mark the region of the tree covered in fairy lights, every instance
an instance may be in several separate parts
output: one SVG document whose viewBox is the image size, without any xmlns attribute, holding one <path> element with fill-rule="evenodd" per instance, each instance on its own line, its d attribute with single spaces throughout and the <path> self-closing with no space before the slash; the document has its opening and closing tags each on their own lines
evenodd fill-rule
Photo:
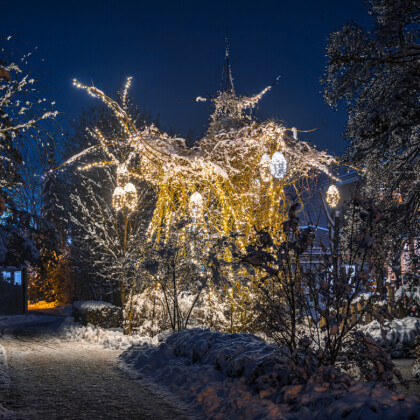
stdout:
<svg viewBox="0 0 420 420">
<path fill-rule="evenodd" d="M 253 116 L 252 111 L 262 98 L 275 84 L 277 80 L 258 94 L 249 97 L 237 94 L 234 88 L 229 65 L 224 75 L 229 81 L 216 95 L 207 98 L 197 97 L 197 102 L 210 101 L 214 108 L 207 131 L 201 140 L 192 148 L 187 147 L 185 139 L 168 135 L 152 123 L 139 125 L 133 119 L 128 109 L 128 92 L 131 82 L 129 78 L 118 99 L 114 100 L 94 86 L 87 86 L 75 80 L 74 84 L 100 100 L 108 107 L 118 124 L 119 132 L 106 133 L 98 127 L 88 127 L 88 131 L 95 143 L 68 159 L 61 167 L 76 165 L 80 172 L 111 168 L 115 182 L 112 199 L 108 196 L 108 205 L 101 202 L 100 207 L 104 209 L 112 203 L 115 213 L 108 207 L 110 223 L 114 223 L 123 214 L 137 214 L 140 188 L 152 188 L 156 197 L 153 213 L 145 238 L 157 250 L 167 246 L 166 242 L 175 234 L 181 244 L 191 236 L 191 223 L 209 243 L 234 233 L 241 250 L 255 233 L 255 229 L 267 228 L 279 230 L 286 218 L 289 206 L 289 196 L 292 192 L 302 202 L 301 192 L 309 188 L 309 179 L 321 171 L 336 180 L 330 168 L 338 163 L 334 158 L 297 138 L 298 129 L 286 127 L 273 120 L 258 122 Z M 227 296 L 227 289 L 231 290 L 232 307 L 240 305 L 245 312 L 252 294 L 249 282 L 244 283 L 228 276 L 229 280 L 219 292 Z M 81 222 L 94 233 L 102 215 L 93 210 L 91 224 Z M 227 260 L 231 259 L 230 250 L 226 247 L 217 251 Z M 165 277 L 164 273 L 155 276 L 163 286 Z M 189 256 L 189 247 L 176 247 Z M 238 301 L 238 296 L 243 296 L 240 304 L 232 303 Z M 179 220 L 187 220 L 180 228 Z M 93 188 L 88 195 L 95 196 Z M 84 200 L 77 200 L 81 206 Z"/>
<path fill-rule="evenodd" d="M 297 191 L 299 185 L 318 172 L 324 172 L 334 179 L 329 167 L 337 163 L 334 158 L 297 139 L 296 130 L 285 127 L 272 120 L 257 122 L 252 115 L 252 110 L 271 86 L 267 87 L 260 94 L 250 97 L 238 95 L 232 87 L 211 98 L 198 97 L 197 101 L 210 100 L 214 105 L 214 111 L 211 117 L 208 131 L 195 147 L 187 149 L 184 139 L 170 136 L 151 124 L 138 129 L 123 106 L 132 79 L 128 79 L 120 104 L 95 87 L 74 81 L 75 85 L 86 90 L 89 94 L 102 100 L 113 112 L 122 127 L 123 135 L 118 138 L 104 136 L 97 127 L 90 130 L 97 143 L 70 158 L 63 165 L 68 165 L 77 161 L 81 171 L 104 166 L 115 167 L 118 185 L 114 192 L 114 205 L 117 209 L 126 207 L 135 209 L 135 200 L 131 198 L 136 193 L 130 185 L 132 180 L 141 179 L 151 184 L 157 193 L 157 201 L 152 221 L 149 227 L 149 235 L 159 240 L 165 230 L 171 230 L 173 215 L 191 217 L 191 207 L 200 206 L 198 225 L 209 234 L 223 235 L 232 232 L 242 232 L 245 236 L 240 240 L 244 243 L 254 227 L 266 226 L 277 227 L 283 222 L 288 205 L 287 190 Z M 86 158 L 99 150 L 103 153 L 103 159 L 93 162 L 85 163 Z M 117 155 L 119 150 L 126 150 L 124 159 Z"/>
</svg>

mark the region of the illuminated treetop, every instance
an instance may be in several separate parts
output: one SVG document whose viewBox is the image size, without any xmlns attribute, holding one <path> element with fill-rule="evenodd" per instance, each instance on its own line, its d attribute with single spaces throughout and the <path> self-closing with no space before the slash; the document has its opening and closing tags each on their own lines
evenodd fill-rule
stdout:
<svg viewBox="0 0 420 420">
<path fill-rule="evenodd" d="M 328 167 L 337 163 L 333 157 L 297 139 L 296 129 L 289 129 L 273 120 L 259 122 L 253 118 L 251 110 L 279 79 L 258 94 L 250 97 L 237 95 L 234 89 L 229 62 L 228 47 L 226 51 L 224 77 L 228 80 L 217 94 L 210 98 L 197 97 L 197 101 L 212 101 L 214 108 L 208 130 L 196 147 L 187 149 L 185 139 L 170 136 L 152 125 L 140 130 L 136 128 L 127 110 L 126 98 L 131 79 L 127 80 L 120 105 L 94 86 L 87 86 L 75 80 L 74 84 L 103 101 L 115 114 L 121 124 L 124 135 L 119 138 L 105 138 L 97 128 L 90 131 L 98 143 L 69 159 L 64 165 L 77 161 L 100 149 L 105 159 L 100 161 L 81 165 L 79 169 L 86 170 L 96 166 L 117 165 L 117 173 L 125 173 L 124 183 L 137 178 L 148 181 L 155 186 L 158 199 L 149 232 L 160 238 L 168 232 L 174 218 L 191 218 L 191 196 L 196 202 L 200 193 L 202 210 L 193 213 L 201 219 L 193 222 L 200 225 L 206 233 L 227 234 L 234 231 L 244 233 L 246 237 L 254 227 L 270 226 L 277 229 L 283 221 L 287 206 L 286 188 L 292 187 L 298 193 L 297 184 L 318 172 L 324 172 L 334 179 Z M 119 185 L 119 195 L 124 185 Z"/>
</svg>

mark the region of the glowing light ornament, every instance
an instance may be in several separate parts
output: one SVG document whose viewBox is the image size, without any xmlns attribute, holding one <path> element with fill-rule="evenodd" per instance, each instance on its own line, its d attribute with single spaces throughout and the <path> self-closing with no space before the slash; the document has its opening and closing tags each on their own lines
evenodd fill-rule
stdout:
<svg viewBox="0 0 420 420">
<path fill-rule="evenodd" d="M 202 215 L 203 207 L 203 199 L 202 195 L 198 192 L 194 192 L 191 196 L 189 201 L 189 205 L 191 217 L 195 219 L 196 218 L 200 217 Z"/>
<path fill-rule="evenodd" d="M 326 193 L 326 200 L 329 206 L 333 208 L 335 208 L 337 205 L 340 199 L 340 195 L 338 190 L 336 186 L 332 184 L 328 189 Z"/>
<path fill-rule="evenodd" d="M 272 157 L 271 159 L 270 166 L 271 172 L 273 177 L 277 179 L 283 179 L 286 174 L 287 170 L 287 162 L 284 156 L 281 152 L 275 152 Z"/>
<path fill-rule="evenodd" d="M 117 186 L 114 191 L 112 199 L 112 204 L 114 208 L 118 211 L 122 209 L 124 207 L 125 203 L 125 193 L 124 189 L 118 186 Z"/>
<path fill-rule="evenodd" d="M 128 209 L 133 210 L 136 208 L 138 200 L 137 192 L 135 186 L 131 183 L 130 182 L 125 185 L 124 190 L 125 195 L 124 196 L 125 205 Z"/>
<path fill-rule="evenodd" d="M 271 177 L 270 164 L 271 166 L 271 159 L 269 155 L 268 154 L 264 154 L 261 159 L 259 166 L 259 170 L 260 176 L 263 182 L 267 182 L 270 181 Z"/>
</svg>

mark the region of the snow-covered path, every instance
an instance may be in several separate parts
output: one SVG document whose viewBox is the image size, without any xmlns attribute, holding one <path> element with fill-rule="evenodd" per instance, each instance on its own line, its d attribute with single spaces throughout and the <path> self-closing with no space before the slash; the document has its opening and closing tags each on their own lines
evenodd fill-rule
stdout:
<svg viewBox="0 0 420 420">
<path fill-rule="evenodd" d="M 89 346 L 59 339 L 58 332 L 64 317 L 41 316 L 39 320 L 29 324 L 16 325 L 6 328 L 0 328 L 0 342 L 6 352 L 10 384 L 9 390 L 0 389 L 0 404 L 15 412 L 14 418 L 21 419 L 174 419 L 186 419 L 185 411 L 152 391 L 140 382 L 128 379 L 116 366 L 116 357 L 121 351 L 103 349 L 98 346 Z"/>
</svg>

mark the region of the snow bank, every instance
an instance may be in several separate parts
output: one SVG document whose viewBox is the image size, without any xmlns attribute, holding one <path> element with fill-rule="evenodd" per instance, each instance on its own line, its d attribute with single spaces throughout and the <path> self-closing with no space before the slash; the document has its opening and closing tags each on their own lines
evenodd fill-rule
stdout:
<svg viewBox="0 0 420 420">
<path fill-rule="evenodd" d="M 154 340 L 150 338 L 137 335 L 128 336 L 123 334 L 122 329 L 105 329 L 88 324 L 87 326 L 76 325 L 71 323 L 67 323 L 64 328 L 64 336 L 67 340 L 82 342 L 86 344 L 90 344 L 99 345 L 106 349 L 115 350 L 122 350 L 126 349 L 132 345 L 135 344 L 139 345 L 157 343 L 157 338 Z"/>
<path fill-rule="evenodd" d="M 364 326 L 360 327 L 360 330 L 373 339 L 382 346 L 389 349 L 391 356 L 395 358 L 402 357 L 410 357 L 410 350 L 413 346 L 415 338 L 420 334 L 420 318 L 412 317 L 408 317 L 401 319 L 395 319 L 391 321 L 386 321 L 382 329 L 385 333 L 382 337 L 381 326 L 378 321 L 374 321 Z"/>
<path fill-rule="evenodd" d="M 109 307 L 113 307 L 115 306 L 110 303 L 101 301 L 77 301 L 73 303 L 73 308 L 78 310 L 82 312 L 84 311 L 93 310 L 100 310 Z"/>
<path fill-rule="evenodd" d="M 416 397 L 395 394 L 376 384 L 354 382 L 349 376 L 332 369 L 328 373 L 332 379 L 329 383 L 325 381 L 325 375 L 313 378 L 305 385 L 296 385 L 293 371 L 286 358 L 276 354 L 274 345 L 267 343 L 260 338 L 249 334 L 227 334 L 197 329 L 192 329 L 173 334 L 158 346 L 133 345 L 120 356 L 120 366 L 136 378 L 145 378 L 162 385 L 190 404 L 203 411 L 206 418 L 215 419 L 301 419 L 363 419 L 380 417 L 384 420 L 394 418 L 408 418 L 411 414 L 413 419 L 420 418 L 420 403 Z"/>
</svg>

